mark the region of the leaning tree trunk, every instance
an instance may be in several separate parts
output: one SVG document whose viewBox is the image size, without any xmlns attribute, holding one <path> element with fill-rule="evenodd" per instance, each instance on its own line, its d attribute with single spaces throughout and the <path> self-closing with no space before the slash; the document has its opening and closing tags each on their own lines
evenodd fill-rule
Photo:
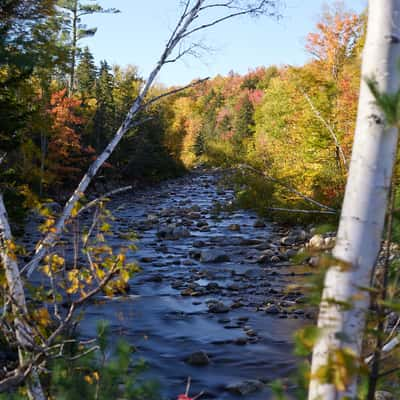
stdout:
<svg viewBox="0 0 400 400">
<path fill-rule="evenodd" d="M 357 385 L 357 375 L 353 368 L 348 368 L 342 377 L 340 384 L 332 382 L 327 371 L 338 374 L 338 355 L 345 353 L 354 356 L 355 368 L 359 362 L 366 317 L 370 301 L 369 293 L 365 288 L 369 287 L 376 260 L 380 249 L 388 198 L 398 139 L 396 128 L 386 128 L 383 113 L 377 107 L 364 79 L 361 88 L 353 151 L 336 244 L 333 253 L 332 265 L 326 275 L 318 323 L 321 332 L 313 351 L 309 400 L 333 400 L 356 397 Z M 363 56 L 362 77 L 375 78 L 381 92 L 388 93 L 397 91 L 399 84 L 397 72 L 397 63 L 400 58 L 400 0 L 370 0 L 367 37 Z"/>
<path fill-rule="evenodd" d="M 8 287 L 8 293 L 10 297 L 13 310 L 16 316 L 14 321 L 16 337 L 18 348 L 20 366 L 28 366 L 30 355 L 26 348 L 32 347 L 32 334 L 31 329 L 26 322 L 26 316 L 28 312 L 26 302 L 25 293 L 16 257 L 9 248 L 12 242 L 12 236 L 4 203 L 2 194 L 0 192 L 0 259 L 5 272 L 5 275 Z M 28 383 L 28 395 L 31 400 L 46 400 L 41 386 L 37 371 L 34 369 Z"/>
</svg>

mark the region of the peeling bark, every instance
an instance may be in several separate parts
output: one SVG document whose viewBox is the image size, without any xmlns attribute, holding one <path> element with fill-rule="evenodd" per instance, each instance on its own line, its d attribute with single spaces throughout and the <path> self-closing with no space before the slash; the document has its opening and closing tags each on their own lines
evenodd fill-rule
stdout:
<svg viewBox="0 0 400 400">
<path fill-rule="evenodd" d="M 357 388 L 357 371 L 348 371 L 346 387 L 343 391 L 332 383 L 322 382 L 317 376 L 323 367 L 328 365 L 330 356 L 337 350 L 346 350 L 354 355 L 355 367 L 359 363 L 366 317 L 370 301 L 369 292 L 361 288 L 369 287 L 376 260 L 380 250 L 391 179 L 396 156 L 398 136 L 397 129 L 384 127 L 384 113 L 375 105 L 375 100 L 364 79 L 361 86 L 354 145 L 336 244 L 333 253 L 334 258 L 350 267 L 344 268 L 338 265 L 330 267 L 326 275 L 318 322 L 321 333 L 313 352 L 309 400 L 334 400 L 348 398 L 356 398 Z M 399 85 L 397 63 L 400 57 L 400 43 L 387 38 L 398 37 L 400 20 L 400 0 L 370 0 L 367 38 L 363 54 L 362 73 L 363 78 L 375 77 L 381 92 L 386 93 L 397 92 Z M 350 308 L 342 307 L 349 304 Z"/>
</svg>

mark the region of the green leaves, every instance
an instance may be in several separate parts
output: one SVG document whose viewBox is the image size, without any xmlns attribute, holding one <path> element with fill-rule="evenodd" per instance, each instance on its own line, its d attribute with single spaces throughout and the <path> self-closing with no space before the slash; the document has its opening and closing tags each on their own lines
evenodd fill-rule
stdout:
<svg viewBox="0 0 400 400">
<path fill-rule="evenodd" d="M 378 83 L 375 78 L 366 78 L 365 81 L 367 85 L 375 99 L 376 103 L 379 108 L 384 114 L 387 124 L 392 127 L 395 126 L 399 126 L 400 116 L 400 90 L 394 93 L 383 93 L 379 90 Z"/>
</svg>

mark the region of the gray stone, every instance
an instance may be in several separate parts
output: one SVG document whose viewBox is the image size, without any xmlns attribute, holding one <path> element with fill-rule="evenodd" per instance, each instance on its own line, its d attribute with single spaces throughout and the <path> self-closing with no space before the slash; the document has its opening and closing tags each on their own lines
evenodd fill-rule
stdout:
<svg viewBox="0 0 400 400">
<path fill-rule="evenodd" d="M 212 313 L 216 313 L 218 314 L 222 313 L 226 313 L 230 311 L 230 309 L 228 306 L 221 302 L 216 302 L 214 303 L 210 303 L 208 306 L 208 311 Z"/>
<path fill-rule="evenodd" d="M 255 221 L 253 225 L 254 228 L 262 228 L 266 227 L 266 225 L 264 221 L 260 219 L 259 219 Z"/>
<path fill-rule="evenodd" d="M 278 314 L 280 311 L 279 307 L 277 305 L 273 304 L 270 304 L 265 307 L 265 312 L 268 314 Z"/>
<path fill-rule="evenodd" d="M 228 229 L 231 230 L 229 231 L 240 232 L 241 228 L 239 224 L 232 224 L 228 226 Z"/>
<path fill-rule="evenodd" d="M 319 264 L 320 258 L 317 256 L 312 256 L 314 257 L 310 257 L 309 261 L 308 259 L 308 264 L 313 267 L 317 267 Z"/>
<path fill-rule="evenodd" d="M 376 391 L 375 396 L 375 400 L 394 400 L 395 398 L 393 394 L 387 391 Z"/>
<path fill-rule="evenodd" d="M 293 245 L 294 244 L 296 240 L 295 237 L 291 236 L 287 236 L 283 237 L 280 241 L 281 244 L 287 246 Z"/>
<path fill-rule="evenodd" d="M 308 244 L 309 247 L 318 250 L 323 249 L 325 246 L 325 242 L 323 236 L 319 234 L 315 234 L 310 240 Z"/>
<path fill-rule="evenodd" d="M 198 366 L 206 366 L 210 364 L 210 360 L 207 354 L 203 351 L 199 351 L 193 353 L 187 357 L 185 361 L 189 364 L 191 365 Z"/>
<path fill-rule="evenodd" d="M 234 394 L 242 396 L 246 396 L 246 395 L 260 391 L 264 389 L 265 385 L 264 383 L 258 380 L 246 380 L 242 382 L 229 385 L 226 388 L 226 390 Z"/>
<path fill-rule="evenodd" d="M 224 252 L 220 250 L 202 250 L 200 256 L 200 261 L 204 263 L 220 263 L 230 261 L 230 259 L 228 255 Z"/>
</svg>

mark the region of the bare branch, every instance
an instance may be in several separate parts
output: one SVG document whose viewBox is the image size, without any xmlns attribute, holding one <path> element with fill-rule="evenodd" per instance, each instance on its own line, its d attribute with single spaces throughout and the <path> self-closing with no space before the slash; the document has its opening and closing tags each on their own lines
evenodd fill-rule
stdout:
<svg viewBox="0 0 400 400">
<path fill-rule="evenodd" d="M 0 165 L 1 165 L 7 156 L 7 153 L 3 153 L 0 157 Z"/>
<path fill-rule="evenodd" d="M 332 213 L 336 214 L 337 212 L 338 211 L 317 201 L 307 196 L 300 192 L 296 189 L 284 183 L 277 179 L 270 176 L 264 172 L 246 164 L 242 164 L 237 167 L 252 171 L 252 172 L 262 176 L 268 180 L 278 184 L 283 187 L 287 190 L 295 194 L 300 197 L 304 200 L 314 205 L 326 210 L 330 211 L 330 213 Z"/>
<path fill-rule="evenodd" d="M 207 78 L 201 79 L 191 83 L 185 86 L 174 89 L 164 93 L 158 96 L 154 97 L 149 100 L 144 104 L 143 103 L 142 109 L 146 108 L 152 104 L 165 97 L 173 95 L 183 91 L 187 89 L 201 84 L 209 80 L 210 79 L 208 76 Z"/>
<path fill-rule="evenodd" d="M 7 377 L 1 380 L 0 383 L 0 392 L 4 392 L 10 389 L 14 388 L 24 382 L 32 371 L 33 367 L 32 363 L 31 363 L 23 368 L 18 368 L 14 370 L 7 374 Z"/>
<path fill-rule="evenodd" d="M 295 209 L 291 209 L 275 207 L 271 207 L 266 209 L 269 211 L 287 212 L 294 213 L 313 214 L 322 214 L 337 215 L 337 212 L 333 211 L 319 210 L 313 210 Z"/>
<path fill-rule="evenodd" d="M 78 216 L 89 209 L 96 205 L 100 202 L 105 200 L 113 195 L 128 191 L 134 188 L 130 185 L 128 186 L 127 186 L 115 189 L 104 194 L 102 196 L 95 199 L 91 201 L 81 208 L 78 211 L 76 216 Z"/>
<path fill-rule="evenodd" d="M 308 95 L 302 88 L 299 89 L 309 104 L 312 110 L 316 116 L 323 124 L 326 128 L 330 134 L 335 144 L 337 150 L 339 154 L 344 167 L 347 169 L 347 160 L 345 156 L 344 152 L 340 144 L 339 140 L 337 136 L 332 128 L 323 117 L 317 108 L 316 108 L 311 99 Z"/>
<path fill-rule="evenodd" d="M 245 7 L 236 7 L 226 6 L 223 8 L 232 9 L 237 9 L 238 11 L 229 14 L 216 19 L 208 23 L 203 24 L 192 29 L 186 32 L 182 35 L 182 39 L 189 36 L 198 31 L 203 30 L 216 25 L 227 20 L 241 16 L 246 15 L 258 16 L 263 14 L 274 15 L 274 12 L 268 12 L 268 7 L 272 6 L 276 3 L 268 0 L 261 0 L 255 5 L 249 5 Z M 203 9 L 210 8 L 214 6 L 223 7 L 222 2 L 221 4 L 209 5 L 204 7 Z M 198 10 L 201 11 L 202 7 Z"/>
</svg>

